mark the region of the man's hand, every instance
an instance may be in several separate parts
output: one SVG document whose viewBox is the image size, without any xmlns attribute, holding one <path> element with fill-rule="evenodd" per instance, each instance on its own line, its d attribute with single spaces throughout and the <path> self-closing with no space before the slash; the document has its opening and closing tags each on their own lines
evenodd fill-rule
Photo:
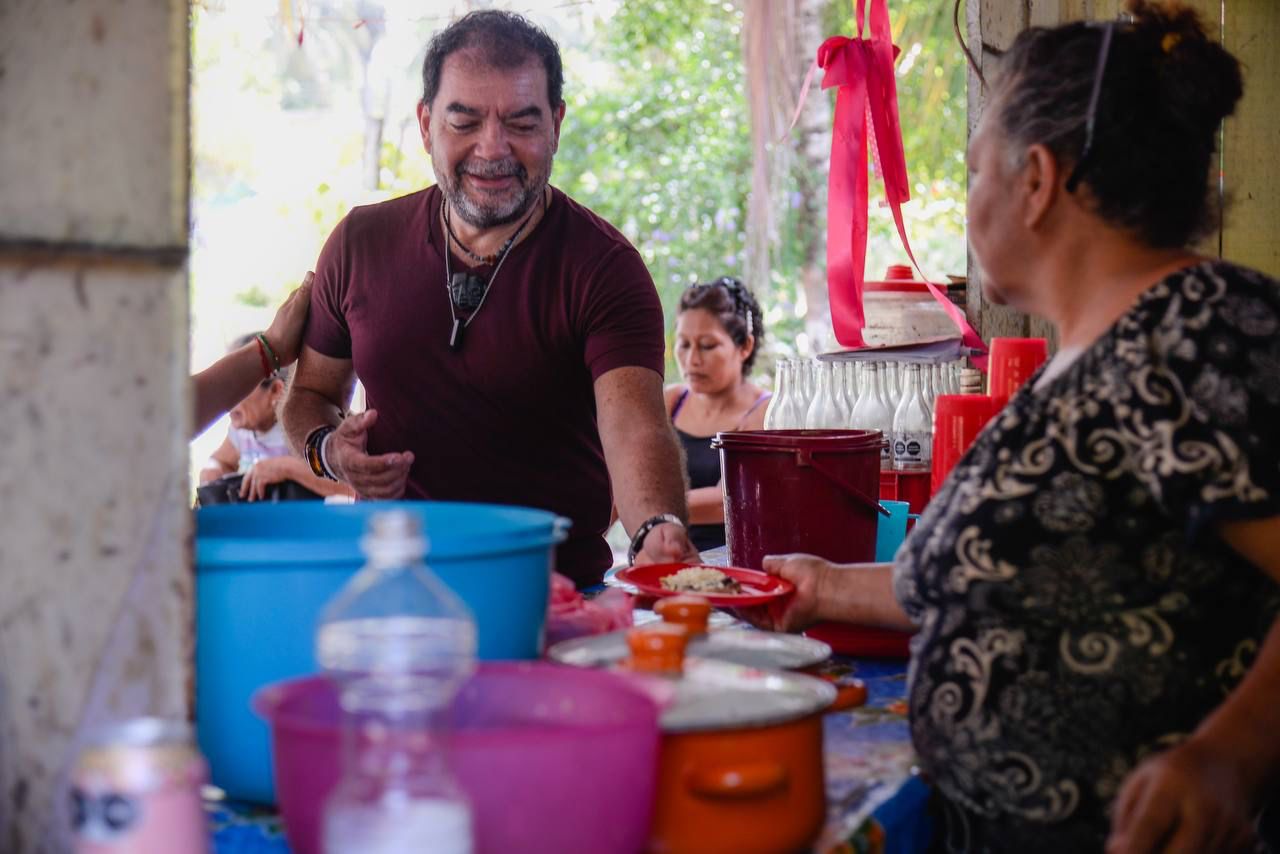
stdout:
<svg viewBox="0 0 1280 854">
<path fill-rule="evenodd" d="M 242 480 L 239 490 L 240 497 L 248 501 L 259 501 L 265 499 L 266 489 L 269 485 L 289 480 L 296 480 L 299 473 L 305 470 L 305 464 L 298 458 L 286 456 L 261 459 L 248 469 Z"/>
<path fill-rule="evenodd" d="M 789 580 L 795 587 L 795 594 L 759 607 L 740 609 L 739 616 L 759 627 L 774 631 L 791 632 L 803 630 L 819 620 L 819 604 L 827 596 L 828 576 L 833 570 L 833 564 L 821 558 L 804 553 L 764 557 L 763 568 L 766 573 Z"/>
<path fill-rule="evenodd" d="M 336 477 L 354 488 L 360 497 L 374 499 L 398 499 L 404 494 L 407 478 L 414 459 L 412 452 L 391 453 L 374 456 L 367 455 L 368 430 L 376 423 L 377 410 L 368 410 L 362 413 L 348 416 L 329 438 L 325 458 Z"/>
<path fill-rule="evenodd" d="M 701 556 L 689 539 L 687 529 L 679 525 L 668 523 L 664 523 L 652 528 L 644 538 L 641 550 L 636 554 L 635 565 L 657 564 L 681 562 L 701 563 Z"/>
<path fill-rule="evenodd" d="M 1195 852 L 1235 852 L 1252 850 L 1254 833 L 1251 811 L 1254 800 L 1229 753 L 1201 743 L 1194 736 L 1180 745 L 1146 760 L 1126 779 L 1116 800 L 1106 854 L 1191 854 Z"/>
<path fill-rule="evenodd" d="M 289 295 L 278 310 L 269 327 L 264 333 L 271 348 L 280 362 L 281 367 L 293 364 L 297 359 L 300 351 L 308 313 L 314 274 L 309 271 L 304 277 L 302 284 Z"/>
</svg>

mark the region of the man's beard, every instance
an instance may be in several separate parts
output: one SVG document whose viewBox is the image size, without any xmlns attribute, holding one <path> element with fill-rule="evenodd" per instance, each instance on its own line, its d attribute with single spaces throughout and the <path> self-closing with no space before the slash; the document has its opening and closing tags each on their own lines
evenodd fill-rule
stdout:
<svg viewBox="0 0 1280 854">
<path fill-rule="evenodd" d="M 463 161 L 456 166 L 452 174 L 442 175 L 441 188 L 452 210 L 463 220 L 475 228 L 486 229 L 508 224 L 517 220 L 527 212 L 546 186 L 550 171 L 550 158 L 545 168 L 531 177 L 522 163 L 513 157 L 500 161 Z M 463 177 L 467 174 L 488 178 L 512 176 L 520 185 L 516 194 L 500 199 L 491 199 L 483 192 L 479 202 L 463 191 Z"/>
</svg>

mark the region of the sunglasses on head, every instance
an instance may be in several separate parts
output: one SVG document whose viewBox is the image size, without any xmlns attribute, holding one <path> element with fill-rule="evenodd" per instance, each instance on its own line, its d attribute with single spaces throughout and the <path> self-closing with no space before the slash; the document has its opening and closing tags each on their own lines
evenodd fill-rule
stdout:
<svg viewBox="0 0 1280 854">
<path fill-rule="evenodd" d="M 1085 121 L 1085 141 L 1075 165 L 1068 178 L 1065 186 L 1067 191 L 1074 193 L 1095 151 L 1095 134 L 1097 122 L 1097 112 L 1108 61 L 1115 32 L 1118 26 L 1124 26 L 1132 23 L 1131 17 L 1123 15 L 1117 20 L 1113 20 L 1102 23 L 1090 23 L 1089 26 L 1101 26 L 1103 30 Z"/>
</svg>

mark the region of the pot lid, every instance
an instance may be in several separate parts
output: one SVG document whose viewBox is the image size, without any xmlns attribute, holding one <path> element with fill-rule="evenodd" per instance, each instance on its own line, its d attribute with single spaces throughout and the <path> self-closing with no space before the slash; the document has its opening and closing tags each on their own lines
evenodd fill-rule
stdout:
<svg viewBox="0 0 1280 854">
<path fill-rule="evenodd" d="M 654 626 L 629 630 L 621 635 L 627 657 L 613 666 L 641 680 L 653 696 L 661 696 L 665 707 L 659 722 L 665 733 L 729 730 L 769 726 L 802 718 L 830 707 L 838 695 L 835 686 L 823 680 L 798 674 L 707 658 L 685 657 L 686 650 L 694 640 L 685 626 L 663 622 Z M 563 662 L 565 651 L 589 647 L 594 638 L 555 645 L 549 655 Z"/>
<path fill-rule="evenodd" d="M 830 657 L 832 649 L 826 643 L 802 636 L 749 629 L 720 628 L 690 639 L 685 650 L 689 656 L 763 669 L 794 670 L 818 664 Z M 583 667 L 609 667 L 626 660 L 630 655 L 627 639 L 627 630 L 563 641 L 549 648 L 547 656 L 556 662 Z"/>
<path fill-rule="evenodd" d="M 836 700 L 837 690 L 833 684 L 817 678 L 799 674 L 749 667 L 728 662 L 692 657 L 684 661 L 684 675 L 673 679 L 674 692 L 672 702 L 661 714 L 660 725 L 664 732 L 677 733 L 755 728 L 784 723 L 802 718 L 828 708 Z"/>
</svg>

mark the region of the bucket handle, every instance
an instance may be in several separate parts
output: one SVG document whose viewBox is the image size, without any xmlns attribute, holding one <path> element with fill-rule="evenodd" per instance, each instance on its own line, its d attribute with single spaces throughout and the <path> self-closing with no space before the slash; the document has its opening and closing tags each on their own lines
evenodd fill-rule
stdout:
<svg viewBox="0 0 1280 854">
<path fill-rule="evenodd" d="M 804 448 L 797 448 L 796 453 L 797 465 L 801 467 L 811 467 L 839 487 L 856 501 L 886 517 L 891 517 L 890 512 L 879 503 L 851 484 L 841 475 L 835 471 L 820 459 L 818 455 Z"/>
</svg>

